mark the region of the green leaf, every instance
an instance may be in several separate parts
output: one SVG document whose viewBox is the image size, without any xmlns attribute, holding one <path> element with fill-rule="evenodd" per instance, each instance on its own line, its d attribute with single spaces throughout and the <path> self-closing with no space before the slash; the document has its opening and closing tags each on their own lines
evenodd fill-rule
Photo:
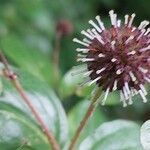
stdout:
<svg viewBox="0 0 150 150">
<path fill-rule="evenodd" d="M 46 56 L 41 52 L 37 50 L 33 49 L 31 49 L 20 39 L 16 36 L 8 36 L 10 37 L 6 37 L 1 40 L 1 45 L 3 49 L 4 52 L 9 59 L 18 66 L 29 72 L 37 77 L 42 80 L 47 81 L 50 83 L 54 83 L 54 79 L 53 70 L 50 62 L 50 58 Z"/>
<path fill-rule="evenodd" d="M 103 124 L 96 129 L 94 133 L 89 136 L 80 144 L 79 149 L 80 150 L 120 150 L 142 150 L 142 148 L 140 142 L 140 127 L 135 123 L 130 121 L 124 120 L 116 120 L 114 121 L 108 122 Z"/>
<path fill-rule="evenodd" d="M 32 103 L 36 108 L 45 122 L 48 126 L 53 132 L 55 134 L 56 138 L 61 145 L 62 146 L 64 145 L 67 140 L 68 136 L 68 129 L 67 120 L 66 116 L 59 99 L 58 98 L 53 91 L 49 88 L 47 84 L 35 77 L 27 73 L 23 72 L 17 72 L 18 76 L 20 77 L 21 83 L 25 90 L 27 95 L 31 100 Z M 5 90 L 0 98 L 0 106 L 2 102 L 6 102 L 10 105 L 18 109 L 27 115 L 27 118 L 29 118 L 35 121 L 35 120 L 32 114 L 29 109 L 20 96 L 12 86 L 9 81 L 3 80 L 3 85 Z"/>
<path fill-rule="evenodd" d="M 141 130 L 141 143 L 144 149 L 145 150 L 149 150 L 150 148 L 150 140 L 149 142 L 150 136 L 150 120 L 147 121 L 142 125 Z"/>
<path fill-rule="evenodd" d="M 64 76 L 60 84 L 59 92 L 61 97 L 67 97 L 71 95 L 75 94 L 79 96 L 85 97 L 89 96 L 89 95 L 91 92 L 93 88 L 92 86 L 88 87 L 90 86 L 80 86 L 81 83 L 84 82 L 84 76 L 81 74 L 79 74 L 79 71 L 84 69 L 86 67 L 81 65 L 76 68 L 74 68 L 67 72 Z"/>
<path fill-rule="evenodd" d="M 16 108 L 11 105 L 4 102 L 0 102 L 0 147 L 5 150 L 9 149 L 13 149 L 17 150 L 22 148 L 29 147 L 36 148 L 34 149 L 39 150 L 41 149 L 46 150 L 50 149 L 50 145 L 49 145 L 48 141 L 45 136 L 36 124 L 23 113 L 23 112 Z"/>
<path fill-rule="evenodd" d="M 73 108 L 69 113 L 68 120 L 69 118 L 70 133 L 71 137 L 72 137 L 76 130 L 79 125 L 80 122 L 83 118 L 85 114 L 85 113 L 87 110 L 90 103 L 90 101 L 86 100 L 84 100 L 82 101 Z M 105 116 L 100 110 L 101 109 L 97 108 L 94 113 L 92 117 L 90 119 L 86 127 L 81 136 L 81 139 L 85 138 L 87 136 L 93 132 L 98 126 L 107 120 Z"/>
</svg>

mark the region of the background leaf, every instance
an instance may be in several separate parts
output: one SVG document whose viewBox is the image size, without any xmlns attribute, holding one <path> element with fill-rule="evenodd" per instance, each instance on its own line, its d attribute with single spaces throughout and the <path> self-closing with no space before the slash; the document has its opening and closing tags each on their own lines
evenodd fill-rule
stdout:
<svg viewBox="0 0 150 150">
<path fill-rule="evenodd" d="M 16 65 L 20 67 L 22 67 L 22 69 L 27 71 L 39 78 L 39 79 L 47 81 L 52 84 L 56 80 L 51 80 L 54 79 L 52 68 L 52 66 L 50 62 L 50 58 L 49 58 L 41 52 L 37 50 L 33 49 L 31 49 L 16 36 L 8 36 L 10 37 L 3 38 L 1 41 L 1 45 L 3 49 L 3 50 L 9 59 Z"/>
<path fill-rule="evenodd" d="M 85 97 L 89 96 L 89 92 L 90 94 L 93 88 L 93 86 L 89 86 L 85 85 L 86 86 L 81 86 L 81 85 L 84 81 L 85 80 L 82 74 L 80 74 L 80 71 L 86 68 L 87 67 L 80 65 L 82 66 L 76 67 L 78 68 L 73 68 L 66 73 L 63 77 L 60 84 L 59 91 L 60 96 L 64 98 L 72 95 L 75 94 L 81 97 Z"/>
<path fill-rule="evenodd" d="M 20 149 L 24 147 L 31 147 L 37 149 L 35 150 L 39 150 L 41 149 L 46 150 L 50 149 L 50 146 L 45 136 L 38 126 L 32 121 L 34 120 L 29 119 L 26 114 L 23 113 L 23 112 L 9 104 L 4 102 L 0 102 L 0 145 L 1 149 L 6 150 L 11 149 L 15 149 L 15 150 L 20 148 Z"/>
<path fill-rule="evenodd" d="M 47 85 L 47 84 L 39 80 L 35 77 L 31 75 L 24 72 L 17 73 L 20 77 L 21 83 L 25 89 L 28 96 L 31 100 L 31 101 L 34 105 L 46 123 L 53 132 L 55 135 L 59 143 L 63 146 L 65 143 L 67 139 L 68 129 L 67 121 L 65 113 L 60 103 L 58 98 L 55 94 Z M 9 82 L 10 81 L 3 80 L 4 85 L 4 90 L 0 98 L 0 103 L 6 102 L 8 104 L 18 109 L 23 112 L 26 117 L 31 119 L 35 121 L 29 109 L 20 96 L 12 86 Z"/>
<path fill-rule="evenodd" d="M 150 120 L 147 121 L 142 125 L 141 130 L 141 143 L 144 149 L 145 150 L 149 150 L 150 148 L 150 139 L 149 141 L 150 137 Z"/>
<path fill-rule="evenodd" d="M 94 132 L 94 133 L 89 136 L 80 144 L 79 149 L 80 150 L 102 150 L 106 149 L 111 150 L 142 150 L 142 148 L 140 144 L 140 135 L 139 131 L 140 127 L 135 123 L 130 121 L 122 120 L 115 120 L 117 121 L 113 121 L 105 123 L 98 127 Z"/>
</svg>

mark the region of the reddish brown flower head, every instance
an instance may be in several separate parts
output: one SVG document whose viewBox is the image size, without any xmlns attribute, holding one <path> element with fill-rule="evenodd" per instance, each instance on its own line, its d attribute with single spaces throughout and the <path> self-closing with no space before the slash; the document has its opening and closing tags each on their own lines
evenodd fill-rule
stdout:
<svg viewBox="0 0 150 150">
<path fill-rule="evenodd" d="M 126 107 L 127 103 L 132 104 L 132 96 L 133 96 L 139 93 L 145 103 L 147 101 L 146 97 L 147 93 L 144 87 L 144 83 L 150 83 L 150 36 L 149 31 L 150 33 L 150 28 L 145 29 L 148 25 L 150 21 L 144 21 L 137 27 L 133 26 L 132 23 L 136 14 L 129 15 L 125 15 L 125 19 L 124 23 L 121 23 L 121 20 L 117 19 L 117 16 L 112 9 L 109 13 L 111 21 L 112 26 L 106 30 L 103 23 L 100 18 L 100 16 L 96 16 L 97 24 L 90 20 L 89 23 L 94 27 L 91 29 L 87 29 L 87 31 L 84 30 L 80 33 L 87 37 L 81 41 L 76 38 L 73 39 L 73 41 L 78 43 L 85 47 L 81 48 L 78 48 L 77 51 L 84 54 L 78 54 L 79 57 L 78 60 L 87 64 L 87 72 L 83 75 L 87 75 L 91 78 L 88 84 L 96 83 L 97 85 L 102 87 L 105 92 L 105 96 L 103 100 L 103 105 L 107 99 L 108 93 L 116 90 L 120 90 L 121 100 Z"/>
</svg>

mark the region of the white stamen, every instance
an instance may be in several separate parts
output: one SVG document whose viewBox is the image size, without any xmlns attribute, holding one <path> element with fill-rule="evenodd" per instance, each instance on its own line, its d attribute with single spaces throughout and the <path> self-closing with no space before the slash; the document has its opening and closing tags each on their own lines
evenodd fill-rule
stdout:
<svg viewBox="0 0 150 150">
<path fill-rule="evenodd" d="M 145 96 L 146 95 L 148 94 L 145 88 L 141 83 L 140 85 L 139 85 L 141 89 Z"/>
<path fill-rule="evenodd" d="M 149 83 L 150 83 L 150 78 L 146 77 L 144 77 L 145 80 Z"/>
<path fill-rule="evenodd" d="M 77 52 L 81 52 L 85 53 L 89 52 L 89 49 L 77 48 L 76 50 Z"/>
<path fill-rule="evenodd" d="M 135 88 L 134 91 L 136 96 L 138 93 L 138 92 Z"/>
<path fill-rule="evenodd" d="M 90 29 L 87 29 L 87 31 L 94 39 L 95 35 L 93 33 Z"/>
<path fill-rule="evenodd" d="M 148 47 L 140 49 L 139 51 L 142 52 L 149 50 L 150 50 L 150 44 Z"/>
<path fill-rule="evenodd" d="M 145 28 L 148 24 L 149 26 L 149 21 L 145 21 L 143 24 L 143 28 Z"/>
<path fill-rule="evenodd" d="M 105 70 L 106 68 L 103 67 L 102 69 L 96 71 L 96 74 L 99 74 Z"/>
<path fill-rule="evenodd" d="M 130 99 L 129 98 L 128 94 L 125 87 L 123 87 L 123 93 L 126 100 Z"/>
<path fill-rule="evenodd" d="M 135 93 L 132 87 L 131 91 L 131 95 L 134 96 L 135 96 Z"/>
<path fill-rule="evenodd" d="M 113 40 L 111 43 L 112 49 L 115 50 L 115 45 L 116 41 Z"/>
<path fill-rule="evenodd" d="M 77 61 L 88 62 L 96 60 L 93 58 L 78 58 Z"/>
<path fill-rule="evenodd" d="M 129 22 L 128 27 L 130 28 L 136 15 L 134 14 L 132 14 Z"/>
<path fill-rule="evenodd" d="M 138 68 L 141 72 L 145 74 L 146 72 L 147 74 L 148 70 L 141 67 L 138 67 Z"/>
<path fill-rule="evenodd" d="M 114 27 L 115 25 L 115 21 L 116 17 L 113 10 L 109 11 L 109 13 L 111 21 L 111 23 Z"/>
<path fill-rule="evenodd" d="M 132 39 L 133 41 L 134 37 L 132 34 L 125 42 L 125 44 L 128 44 Z"/>
<path fill-rule="evenodd" d="M 95 36 L 100 43 L 104 45 L 105 44 L 101 37 L 96 31 L 95 29 L 92 29 L 92 31 L 95 35 Z"/>
<path fill-rule="evenodd" d="M 83 41 L 84 42 L 88 44 L 91 44 L 91 41 L 87 40 L 89 39 L 84 38 Z"/>
<path fill-rule="evenodd" d="M 121 90 L 120 93 L 120 99 L 123 103 L 123 107 L 127 107 L 127 103 L 126 102 L 123 94 Z"/>
<path fill-rule="evenodd" d="M 101 58 L 104 57 L 105 57 L 105 55 L 101 53 L 97 56 Z"/>
<path fill-rule="evenodd" d="M 97 26 L 99 25 L 95 24 L 93 20 L 89 20 L 89 24 L 90 24 L 100 33 L 103 31 Z"/>
<path fill-rule="evenodd" d="M 150 31 L 150 28 L 148 28 L 144 35 L 148 35 Z"/>
<path fill-rule="evenodd" d="M 89 76 L 93 71 L 93 70 L 89 71 L 88 71 L 83 74 L 85 76 Z"/>
<path fill-rule="evenodd" d="M 98 22 L 98 23 L 102 30 L 105 30 L 104 23 L 101 21 L 100 16 L 96 16 L 95 18 Z"/>
<path fill-rule="evenodd" d="M 131 31 L 134 32 L 136 29 L 136 27 L 133 27 Z"/>
<path fill-rule="evenodd" d="M 104 99 L 102 101 L 102 105 L 105 105 L 106 100 L 108 96 L 110 89 L 109 87 L 108 87 L 105 93 Z"/>
<path fill-rule="evenodd" d="M 125 87 L 128 94 L 130 95 L 131 91 L 130 92 L 129 86 L 127 82 L 125 82 Z"/>
<path fill-rule="evenodd" d="M 122 73 L 121 69 L 118 69 L 116 72 L 117 75 L 120 75 Z"/>
<path fill-rule="evenodd" d="M 129 74 L 130 76 L 132 81 L 135 82 L 136 81 L 136 77 L 134 76 L 133 72 L 130 71 Z"/>
<path fill-rule="evenodd" d="M 121 22 L 120 18 L 117 22 L 117 26 L 120 27 L 121 27 Z"/>
<path fill-rule="evenodd" d="M 116 29 L 117 26 L 117 14 L 114 14 L 114 25 Z"/>
<path fill-rule="evenodd" d="M 77 55 L 77 56 L 83 58 L 88 57 L 86 55 L 78 54 Z"/>
<path fill-rule="evenodd" d="M 81 41 L 76 38 L 74 38 L 73 41 L 74 42 L 78 43 L 87 47 L 90 45 L 86 43 Z"/>
<path fill-rule="evenodd" d="M 128 21 L 129 15 L 125 15 L 125 23 L 123 24 L 127 25 L 128 23 Z"/>
<path fill-rule="evenodd" d="M 100 75 L 99 77 L 98 77 L 91 81 L 88 85 L 90 86 L 94 83 L 98 81 L 101 77 Z"/>
<path fill-rule="evenodd" d="M 148 102 L 147 101 L 146 97 L 145 96 L 142 91 L 143 90 L 139 90 L 139 92 L 142 98 L 144 103 Z"/>
<path fill-rule="evenodd" d="M 112 58 L 111 61 L 112 62 L 114 62 L 118 60 L 116 58 Z"/>
<path fill-rule="evenodd" d="M 144 29 L 149 23 L 149 21 L 146 21 L 146 20 L 142 22 L 141 23 L 138 28 L 140 30 Z"/>
<path fill-rule="evenodd" d="M 81 34 L 82 34 L 89 38 L 89 39 L 93 40 L 94 38 L 92 35 L 83 30 L 82 29 Z"/>
<path fill-rule="evenodd" d="M 132 55 L 136 54 L 136 51 L 133 50 L 133 51 L 127 53 L 127 55 Z"/>
<path fill-rule="evenodd" d="M 131 90 L 131 95 L 134 96 L 138 94 L 139 94 L 137 90 L 133 88 Z"/>
<path fill-rule="evenodd" d="M 132 97 L 133 96 L 129 95 L 129 99 L 128 104 L 131 105 L 133 104 Z"/>
<path fill-rule="evenodd" d="M 117 90 L 117 80 L 114 81 L 113 91 Z"/>
<path fill-rule="evenodd" d="M 144 28 L 143 30 L 142 28 L 141 33 L 138 37 L 137 40 L 138 40 L 142 37 L 146 30 Z"/>
</svg>

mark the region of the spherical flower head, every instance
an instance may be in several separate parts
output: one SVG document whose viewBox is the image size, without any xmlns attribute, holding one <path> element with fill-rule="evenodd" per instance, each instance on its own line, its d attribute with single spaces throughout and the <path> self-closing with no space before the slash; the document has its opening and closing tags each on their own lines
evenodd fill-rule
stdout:
<svg viewBox="0 0 150 150">
<path fill-rule="evenodd" d="M 72 40 L 82 45 L 82 48 L 77 48 L 77 52 L 79 52 L 77 61 L 84 62 L 87 66 L 87 71 L 83 73 L 85 77 L 87 74 L 90 79 L 88 82 L 89 85 L 96 83 L 97 86 L 101 86 L 105 93 L 104 100 L 103 98 L 102 104 L 104 104 L 106 100 L 109 93 L 116 90 L 120 90 L 120 98 L 123 103 L 123 106 L 127 106 L 127 104 L 132 104 L 132 97 L 138 93 L 142 98 L 143 102 L 147 102 L 147 97 L 146 99 L 147 92 L 144 87 L 145 83 L 150 83 L 150 36 L 149 31 L 150 33 L 150 28 L 146 29 L 149 24 L 149 21 L 144 21 L 137 27 L 132 25 L 135 15 L 136 14 L 129 15 L 125 15 L 125 19 L 124 22 L 117 18 L 117 13 L 116 15 L 112 9 L 109 13 L 110 19 L 112 24 L 110 28 L 106 29 L 103 22 L 101 20 L 100 16 L 95 17 L 97 23 L 91 20 L 89 22 L 93 28 L 81 31 L 81 32 L 85 37 L 82 41 L 75 38 Z"/>
</svg>

